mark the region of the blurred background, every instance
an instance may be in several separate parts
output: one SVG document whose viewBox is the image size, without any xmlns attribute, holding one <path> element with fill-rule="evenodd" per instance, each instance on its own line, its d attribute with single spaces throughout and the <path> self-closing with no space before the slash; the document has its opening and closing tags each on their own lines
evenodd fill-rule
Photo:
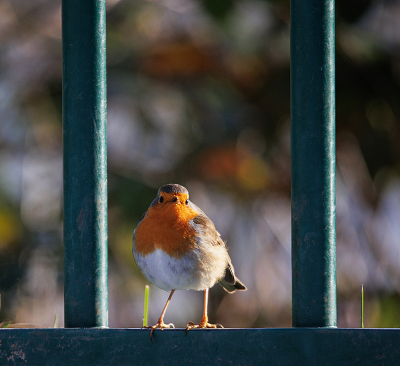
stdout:
<svg viewBox="0 0 400 366">
<path fill-rule="evenodd" d="M 131 252 L 131 237 L 140 217 L 155 196 L 158 188 L 165 183 L 180 183 L 189 189 L 192 200 L 208 214 L 227 243 L 238 276 L 246 285 L 249 291 L 228 295 L 218 285 L 210 291 L 210 321 L 222 323 L 226 327 L 291 327 L 290 191 L 289 0 L 109 0 L 107 4 L 109 228 L 109 327 L 140 327 L 142 322 L 145 279 L 135 265 Z M 360 327 L 361 283 L 365 290 L 365 327 L 400 327 L 400 0 L 337 0 L 336 40 L 337 110 L 337 270 L 339 327 Z M 1 299 L 0 322 L 28 323 L 43 327 L 53 327 L 56 312 L 59 317 L 59 326 L 63 326 L 62 191 L 62 126 L 61 103 L 62 79 L 61 28 L 61 3 L 53 0 L 0 0 L 0 283 Z M 181 328 L 189 321 L 199 321 L 202 313 L 202 292 L 180 291 L 174 295 L 165 319 Z M 151 285 L 149 323 L 155 323 L 169 294 Z"/>
</svg>

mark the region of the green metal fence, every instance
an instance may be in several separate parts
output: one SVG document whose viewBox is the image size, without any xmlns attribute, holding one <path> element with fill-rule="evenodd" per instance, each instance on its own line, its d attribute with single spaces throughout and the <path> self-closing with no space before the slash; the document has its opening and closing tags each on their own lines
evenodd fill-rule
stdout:
<svg viewBox="0 0 400 366">
<path fill-rule="evenodd" d="M 291 193 L 292 209 L 292 321 L 294 327 L 336 327 L 336 255 L 335 172 L 335 63 L 334 0 L 291 0 L 291 120 L 292 188 Z"/>
<path fill-rule="evenodd" d="M 93 327 L 108 326 L 107 239 L 107 176 L 106 117 L 106 37 L 105 0 L 63 0 L 62 5 L 63 67 L 63 136 L 64 158 L 64 256 L 65 278 L 64 291 L 65 327 Z"/>
<path fill-rule="evenodd" d="M 334 0 L 291 0 L 291 8 L 292 192 L 293 329 L 227 329 L 190 331 L 186 336 L 183 329 L 155 331 L 151 344 L 148 331 L 139 329 L 108 329 L 107 298 L 107 188 L 106 165 L 106 115 L 105 0 L 63 0 L 63 52 L 64 56 L 63 77 L 64 169 L 65 319 L 66 329 L 0 329 L 0 365 L 146 365 L 150 364 L 237 365 L 400 365 L 400 331 L 392 329 L 336 329 L 335 175 L 335 104 L 334 71 Z"/>
</svg>

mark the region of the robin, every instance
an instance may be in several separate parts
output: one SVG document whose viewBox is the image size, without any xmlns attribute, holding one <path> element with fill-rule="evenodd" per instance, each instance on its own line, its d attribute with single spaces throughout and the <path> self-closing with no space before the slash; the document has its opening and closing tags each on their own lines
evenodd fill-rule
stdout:
<svg viewBox="0 0 400 366">
<path fill-rule="evenodd" d="M 150 338 L 155 329 L 159 329 L 174 327 L 174 324 L 164 324 L 164 315 L 175 290 L 191 290 L 204 291 L 204 307 L 203 316 L 199 324 L 191 322 L 187 323 L 186 331 L 196 328 L 215 328 L 221 324 L 209 324 L 207 310 L 209 288 L 218 282 L 228 293 L 232 293 L 236 290 L 246 290 L 246 288 L 236 276 L 225 244 L 213 223 L 202 210 L 189 200 L 189 191 L 184 187 L 177 184 L 166 184 L 159 189 L 156 197 L 143 215 L 134 232 L 133 239 L 133 256 L 138 266 L 147 279 L 159 288 L 171 292 L 157 323 L 151 327 Z"/>
</svg>

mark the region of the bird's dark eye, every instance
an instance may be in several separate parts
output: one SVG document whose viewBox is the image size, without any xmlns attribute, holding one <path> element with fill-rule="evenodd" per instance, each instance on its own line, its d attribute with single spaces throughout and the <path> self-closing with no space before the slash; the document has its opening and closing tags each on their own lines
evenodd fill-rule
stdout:
<svg viewBox="0 0 400 366">
<path fill-rule="evenodd" d="M 189 200 L 186 200 L 185 203 L 187 206 L 189 204 Z"/>
<path fill-rule="evenodd" d="M 164 200 L 163 196 L 160 196 L 159 201 L 159 203 L 162 203 Z"/>
</svg>

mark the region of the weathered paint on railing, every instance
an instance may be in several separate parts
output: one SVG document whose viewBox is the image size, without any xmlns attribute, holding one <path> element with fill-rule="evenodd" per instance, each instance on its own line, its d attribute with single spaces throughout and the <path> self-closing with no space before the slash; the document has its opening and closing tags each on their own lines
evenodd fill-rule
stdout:
<svg viewBox="0 0 400 366">
<path fill-rule="evenodd" d="M 65 302 L 65 327 L 91 327 L 108 325 L 107 270 L 107 159 L 106 136 L 106 47 L 105 0 L 62 0 L 63 72 L 63 133 L 64 155 L 64 228 Z"/>
</svg>

